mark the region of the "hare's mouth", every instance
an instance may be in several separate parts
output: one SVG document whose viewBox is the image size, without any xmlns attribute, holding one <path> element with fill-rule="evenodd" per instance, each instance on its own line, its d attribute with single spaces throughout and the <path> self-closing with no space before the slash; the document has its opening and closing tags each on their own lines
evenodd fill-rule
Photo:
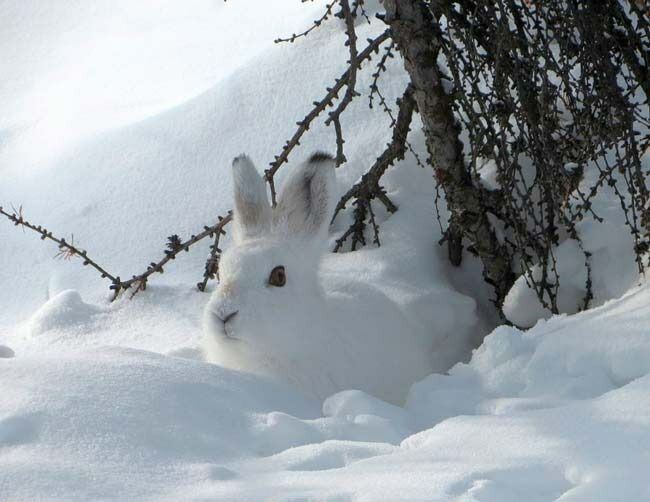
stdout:
<svg viewBox="0 0 650 502">
<path fill-rule="evenodd" d="M 232 322 L 228 323 L 224 323 L 223 328 L 223 333 L 226 338 L 234 340 L 238 340 L 238 337 L 234 335 L 234 330 L 232 324 Z"/>
<path fill-rule="evenodd" d="M 234 331 L 233 326 L 236 316 L 237 318 L 238 310 L 228 315 L 223 319 L 223 331 L 226 337 L 232 339 L 237 339 L 237 337 L 233 335 Z"/>
<path fill-rule="evenodd" d="M 225 321 L 214 312 L 211 312 L 213 331 L 214 334 L 221 337 L 222 339 L 235 340 L 240 340 L 235 334 L 234 325 L 234 316 L 232 316 Z"/>
</svg>

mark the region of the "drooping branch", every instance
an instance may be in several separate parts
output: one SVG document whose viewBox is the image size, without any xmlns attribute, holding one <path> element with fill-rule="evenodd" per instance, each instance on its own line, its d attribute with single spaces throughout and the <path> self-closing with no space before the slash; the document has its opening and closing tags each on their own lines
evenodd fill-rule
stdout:
<svg viewBox="0 0 650 502">
<path fill-rule="evenodd" d="M 435 172 L 452 214 L 446 236 L 452 261 L 460 256 L 463 244 L 483 260 L 486 281 L 496 284 L 498 301 L 500 284 L 487 262 L 500 263 L 492 257 L 501 256 L 514 263 L 544 307 L 558 313 L 559 275 L 555 250 L 565 235 L 575 240 L 584 254 L 587 276 L 583 306 L 587 307 L 592 296 L 588 250 L 582 247 L 576 225 L 587 215 L 602 222 L 592 207 L 593 198 L 605 187 L 617 198 L 633 238 L 636 261 L 641 271 L 643 255 L 650 247 L 649 206 L 650 192 L 646 185 L 647 172 L 641 158 L 649 142 L 647 106 L 648 84 L 648 15 L 631 2 L 532 2 L 521 0 L 458 0 L 414 1 L 386 0 L 390 16 L 386 16 L 415 87 L 430 92 L 428 101 L 415 91 Z M 500 248 L 490 245 L 489 226 L 481 224 L 480 214 L 489 214 L 498 231 Z M 468 139 L 465 149 L 454 140 L 461 129 Z M 410 30 L 414 26 L 429 27 L 429 31 Z M 435 144 L 448 146 L 449 156 L 443 148 L 435 150 Z M 438 65 L 439 61 L 449 70 L 446 76 Z M 432 76 L 437 76 L 443 85 L 436 86 Z M 444 112 L 435 117 L 435 104 Z M 594 176 L 584 176 L 589 168 Z"/>
<path fill-rule="evenodd" d="M 226 233 L 223 227 L 229 222 L 221 223 L 225 221 L 224 217 L 218 216 L 219 224 L 223 225 L 217 229 L 215 227 L 214 237 L 214 241 L 210 248 L 211 250 L 210 255 L 206 262 L 204 272 L 203 280 L 197 284 L 198 291 L 205 291 L 209 280 L 219 278 L 219 262 L 222 251 L 219 246 L 221 236 Z M 232 212 L 229 212 L 226 218 L 232 219 Z"/>
<path fill-rule="evenodd" d="M 298 34 L 294 33 L 289 37 L 284 38 L 280 37 L 274 40 L 275 43 L 294 43 L 297 39 L 305 37 L 322 25 L 332 14 L 333 7 L 340 1 L 338 0 L 334 0 L 326 5 L 325 11 L 323 15 L 319 18 L 313 21 L 312 25 L 308 28 Z"/>
<path fill-rule="evenodd" d="M 348 0 L 340 0 L 341 10 L 338 16 L 344 20 L 346 27 L 345 31 L 347 38 L 346 44 L 349 49 L 349 58 L 347 62 L 350 71 L 347 79 L 346 88 L 346 92 L 335 110 L 329 113 L 329 118 L 324 122 L 328 126 L 333 123 L 335 128 L 337 150 L 336 159 L 336 165 L 339 166 L 347 161 L 344 153 L 343 144 L 345 143 L 341 127 L 340 116 L 355 97 L 359 95 L 356 91 L 356 87 L 357 73 L 359 69 L 357 43 L 357 37 L 355 27 L 354 14 L 350 7 Z"/>
<path fill-rule="evenodd" d="M 0 208 L 0 213 L 14 223 L 39 233 L 42 239 L 54 241 L 59 247 L 59 255 L 67 258 L 82 257 L 84 265 L 89 265 L 98 271 L 102 277 L 110 280 L 114 301 L 123 291 L 132 290 L 132 296 L 146 289 L 150 277 L 157 273 L 163 273 L 166 265 L 184 251 L 188 251 L 191 246 L 207 237 L 214 237 L 209 258 L 206 262 L 203 279 L 196 287 L 201 291 L 205 291 L 208 281 L 218 276 L 218 269 L 220 253 L 219 240 L 225 232 L 224 228 L 232 219 L 232 213 L 220 218 L 215 225 L 205 227 L 201 233 L 191 236 L 186 242 L 176 235 L 169 236 L 164 256 L 159 261 L 150 263 L 145 272 L 123 281 L 119 275 L 110 273 L 87 255 L 86 251 L 75 245 L 73 239 L 69 242 L 62 238 L 57 238 L 45 228 L 29 223 L 22 215 L 22 210 L 10 213 Z M 270 185 L 274 204 L 276 196 L 273 180 L 273 176 L 282 164 L 286 162 L 292 150 L 299 144 L 300 140 L 311 124 L 326 108 L 333 105 L 345 85 L 348 91 L 334 113 L 328 118 L 328 124 L 334 123 L 337 137 L 337 161 L 344 162 L 343 147 L 344 140 L 340 124 L 340 115 L 355 96 L 356 71 L 361 64 L 372 56 L 389 37 L 388 30 L 374 39 L 369 39 L 366 47 L 362 52 L 357 52 L 356 37 L 352 20 L 363 3 L 355 3 L 354 12 L 350 7 L 348 0 L 337 0 L 327 5 L 327 11 L 321 20 L 317 20 L 312 28 L 302 35 L 294 35 L 292 41 L 299 36 L 305 36 L 329 16 L 334 5 L 342 3 L 342 16 L 346 23 L 346 31 L 350 53 L 348 68 L 332 87 L 327 89 L 327 94 L 322 100 L 314 103 L 314 107 L 304 120 L 298 123 L 298 130 L 286 144 L 281 154 L 275 158 L 266 174 Z"/>
<path fill-rule="evenodd" d="M 376 198 L 382 203 L 388 212 L 395 212 L 397 208 L 386 194 L 384 188 L 380 185 L 380 181 L 386 170 L 398 160 L 403 159 L 407 148 L 407 138 L 415 106 L 412 87 L 409 83 L 398 103 L 399 110 L 397 118 L 392 125 L 392 139 L 383 152 L 368 171 L 338 202 L 332 222 L 353 198 L 353 203 L 356 207 L 353 216 L 354 221 L 350 227 L 336 243 L 334 251 L 339 251 L 348 237 L 352 236 L 352 250 L 356 249 L 357 245 L 365 243 L 364 231 L 366 226 L 366 218 L 369 218 L 372 226 L 375 244 L 380 245 L 379 232 L 379 227 L 375 220 L 375 215 L 370 202 Z"/>
<path fill-rule="evenodd" d="M 379 93 L 378 83 L 382 73 L 386 72 L 387 68 L 386 64 L 389 59 L 394 57 L 393 51 L 395 47 L 395 43 L 396 42 L 392 41 L 385 49 L 384 53 L 377 63 L 376 66 L 376 71 L 372 75 L 373 79 L 370 86 L 369 101 L 369 107 L 373 109 L 374 98 L 375 94 Z"/>
<path fill-rule="evenodd" d="M 603 17 L 611 23 L 615 20 L 620 23 L 621 29 L 612 28 L 614 39 L 623 56 L 625 62 L 630 69 L 635 74 L 640 86 L 643 90 L 645 95 L 646 101 L 650 100 L 650 76 L 647 66 L 649 62 L 650 55 L 647 51 L 637 56 L 638 49 L 643 47 L 642 39 L 639 33 L 639 27 L 634 26 L 621 5 L 616 1 L 610 6 L 603 7 Z M 638 7 L 636 9 L 639 24 L 648 24 L 649 17 L 648 13 L 642 13 Z"/>
<path fill-rule="evenodd" d="M 369 25 L 371 21 L 365 9 L 365 0 L 353 0 L 352 5 L 352 13 L 355 18 L 361 15 Z"/>
<path fill-rule="evenodd" d="M 336 167 L 338 167 L 347 161 L 347 159 L 344 153 L 344 145 L 345 141 L 342 130 L 339 118 L 335 118 L 333 121 L 335 131 L 336 151 Z"/>
<path fill-rule="evenodd" d="M 346 26 L 345 33 L 347 37 L 346 45 L 349 47 L 349 58 L 347 62 L 349 70 L 345 83 L 346 87 L 346 91 L 343 97 L 334 111 L 330 112 L 328 119 L 324 122 L 328 125 L 334 120 L 338 120 L 353 98 L 359 94 L 355 91 L 357 75 L 359 69 L 357 45 L 357 37 L 354 22 L 354 18 L 348 0 L 340 0 L 341 8 L 340 16 L 344 21 Z"/>
<path fill-rule="evenodd" d="M 337 98 L 343 87 L 347 85 L 352 70 L 349 67 L 335 82 L 333 86 L 327 89 L 326 95 L 320 101 L 314 101 L 312 110 L 307 114 L 303 120 L 297 122 L 298 127 L 292 137 L 287 141 L 279 155 L 275 157 L 274 161 L 270 163 L 270 167 L 265 172 L 265 176 L 270 188 L 273 205 L 275 206 L 277 197 L 274 180 L 274 176 L 282 165 L 287 162 L 290 155 L 294 148 L 299 145 L 303 136 L 309 129 L 313 121 L 329 106 L 333 106 L 333 101 Z M 360 65 L 378 51 L 379 47 L 390 37 L 389 30 L 387 30 L 374 39 L 368 40 L 368 44 L 364 50 L 359 53 L 356 59 L 356 64 Z"/>
</svg>

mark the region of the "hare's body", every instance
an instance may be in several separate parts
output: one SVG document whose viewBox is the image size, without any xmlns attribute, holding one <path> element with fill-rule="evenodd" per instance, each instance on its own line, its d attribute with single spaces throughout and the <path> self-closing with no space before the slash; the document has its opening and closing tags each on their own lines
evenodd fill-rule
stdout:
<svg viewBox="0 0 650 502">
<path fill-rule="evenodd" d="M 330 281 L 323 281 L 320 269 L 332 207 L 333 162 L 329 157 L 318 155 L 297 169 L 285 184 L 277 207 L 271 210 L 267 200 L 264 184 L 254 167 L 245 156 L 234 161 L 235 199 L 235 244 L 222 257 L 220 272 L 221 280 L 205 311 L 204 350 L 209 361 L 231 368 L 265 375 L 291 383 L 306 393 L 322 398 L 344 389 L 360 389 L 394 402 L 403 400 L 409 385 L 432 371 L 433 336 L 415 328 L 394 302 L 373 286 L 353 281 L 340 281 L 333 289 Z"/>
<path fill-rule="evenodd" d="M 217 329 L 210 330 L 204 341 L 204 348 L 210 361 L 223 366 L 265 375 L 289 382 L 306 393 L 323 398 L 343 389 L 360 389 L 393 402 L 401 402 L 411 384 L 432 372 L 432 343 L 428 344 L 414 337 L 410 323 L 388 298 L 370 286 L 363 291 L 355 284 L 356 292 L 362 295 L 339 291 L 318 292 L 319 296 L 292 305 L 286 319 L 266 318 L 261 312 L 255 321 L 258 328 L 254 338 L 249 340 L 243 333 L 235 339 L 218 335 Z"/>
</svg>

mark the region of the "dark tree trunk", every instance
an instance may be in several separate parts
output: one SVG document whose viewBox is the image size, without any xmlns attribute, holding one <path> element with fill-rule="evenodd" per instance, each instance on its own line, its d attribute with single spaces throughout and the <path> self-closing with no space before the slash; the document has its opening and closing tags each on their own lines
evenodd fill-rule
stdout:
<svg viewBox="0 0 650 502">
<path fill-rule="evenodd" d="M 404 61 L 405 68 L 410 77 L 418 110 L 422 118 L 428 151 L 438 181 L 443 188 L 451 215 L 446 238 L 450 261 L 455 265 L 460 265 L 461 261 L 463 237 L 469 242 L 483 263 L 485 279 L 495 287 L 497 306 L 501 305 L 514 280 L 509 253 L 499 242 L 487 216 L 485 200 L 490 198 L 481 188 L 474 185 L 463 159 L 462 145 L 459 138 L 460 128 L 454 117 L 451 98 L 444 90 L 442 76 L 437 63 L 440 50 L 434 17 L 428 7 L 421 0 L 384 0 L 386 11 L 385 21 L 390 27 L 392 37 L 396 42 Z"/>
</svg>

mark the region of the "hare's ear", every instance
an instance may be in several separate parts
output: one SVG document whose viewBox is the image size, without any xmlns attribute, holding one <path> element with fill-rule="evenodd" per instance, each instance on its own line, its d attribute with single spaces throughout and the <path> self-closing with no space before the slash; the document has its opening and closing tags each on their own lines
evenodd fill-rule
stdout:
<svg viewBox="0 0 650 502">
<path fill-rule="evenodd" d="M 270 228 L 271 210 L 268 200 L 264 181 L 257 171 L 251 160 L 245 155 L 240 155 L 234 159 L 232 164 L 235 208 L 234 213 L 234 236 L 237 241 L 241 241 L 247 238 L 257 237 L 267 232 Z"/>
<path fill-rule="evenodd" d="M 334 169 L 336 161 L 328 154 L 319 152 L 312 155 L 310 159 L 293 171 L 283 185 L 273 217 L 275 228 L 288 234 L 306 237 L 314 237 L 326 234 L 333 209 L 333 197 L 335 178 Z"/>
</svg>

